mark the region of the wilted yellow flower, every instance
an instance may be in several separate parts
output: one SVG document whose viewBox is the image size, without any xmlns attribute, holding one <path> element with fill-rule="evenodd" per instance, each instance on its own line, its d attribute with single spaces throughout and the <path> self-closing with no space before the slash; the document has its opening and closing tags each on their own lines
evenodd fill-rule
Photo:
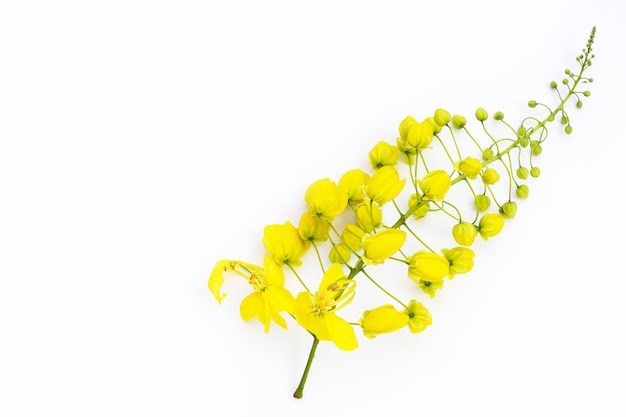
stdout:
<svg viewBox="0 0 626 417">
<path fill-rule="evenodd" d="M 411 208 L 416 204 L 421 202 L 422 203 L 413 213 L 415 219 L 418 220 L 426 216 L 430 209 L 430 201 L 427 200 L 422 202 L 422 199 L 421 196 L 417 196 L 417 194 L 412 194 L 408 201 L 408 207 Z"/>
<path fill-rule="evenodd" d="M 473 259 L 475 254 L 471 249 L 464 247 L 456 247 L 451 249 L 443 249 L 442 253 L 445 259 L 449 262 L 449 267 L 448 276 L 451 280 L 457 274 L 461 274 L 469 272 L 473 267 L 474 264 Z"/>
<path fill-rule="evenodd" d="M 366 337 L 373 338 L 380 334 L 392 332 L 403 328 L 409 321 L 409 315 L 405 312 L 399 311 L 393 306 L 388 304 L 364 312 L 362 317 L 359 321 L 360 324 Z"/>
<path fill-rule="evenodd" d="M 397 147 L 386 142 L 380 141 L 373 147 L 369 154 L 369 159 L 370 163 L 374 169 L 378 169 L 384 166 L 393 166 L 397 164 L 398 155 L 398 151 Z"/>
<path fill-rule="evenodd" d="M 461 222 L 453 226 L 452 233 L 455 240 L 458 244 L 466 246 L 471 246 L 473 243 L 477 235 L 478 231 L 475 225 L 471 223 L 465 222 Z"/>
<path fill-rule="evenodd" d="M 263 243 L 266 249 L 272 256 L 275 262 L 279 265 L 286 264 L 296 266 L 301 264 L 300 258 L 305 254 L 308 248 L 308 241 L 304 241 L 301 237 L 298 230 L 289 221 L 282 224 L 267 225 L 264 229 Z"/>
<path fill-rule="evenodd" d="M 341 265 L 335 263 L 328 268 L 320 284 L 318 291 L 313 294 L 301 291 L 296 298 L 296 306 L 295 311 L 296 321 L 303 327 L 312 333 L 320 340 L 329 340 L 342 350 L 352 350 L 359 346 L 353 327 L 346 321 L 335 314 L 336 311 L 351 302 L 354 297 L 354 288 L 356 281 L 348 280 L 342 270 Z"/>
<path fill-rule="evenodd" d="M 359 226 L 366 232 L 371 233 L 376 229 L 382 227 L 382 212 L 378 205 L 370 201 L 361 203 L 356 207 L 355 212 L 356 219 Z"/>
<path fill-rule="evenodd" d="M 249 280 L 255 291 L 243 299 L 240 306 L 240 315 L 246 322 L 255 317 L 264 325 L 264 329 L 266 333 L 269 331 L 271 321 L 286 329 L 287 325 L 284 319 L 279 313 L 286 312 L 291 314 L 295 313 L 295 300 L 289 291 L 284 288 L 284 277 L 282 269 L 266 254 L 264 261 L 264 270 L 253 270 L 250 275 Z"/>
<path fill-rule="evenodd" d="M 348 200 L 347 195 L 344 191 L 340 190 L 336 184 L 327 178 L 316 181 L 310 185 L 305 194 L 305 200 L 309 211 L 313 214 L 325 220 L 331 221 L 346 208 Z"/>
<path fill-rule="evenodd" d="M 341 243 L 334 245 L 329 253 L 329 258 L 331 262 L 345 264 L 350 260 L 351 254 L 349 247 L 346 245 Z"/>
<path fill-rule="evenodd" d="M 384 166 L 376 171 L 373 175 L 366 189 L 366 193 L 370 199 L 381 205 L 382 205 L 392 200 L 401 192 L 405 185 L 406 179 L 399 180 L 399 176 L 397 171 L 394 167 L 388 166 Z"/>
<path fill-rule="evenodd" d="M 476 158 L 471 157 L 467 157 L 460 162 L 455 163 L 455 169 L 465 175 L 470 179 L 475 179 L 478 175 L 482 169 L 482 164 L 480 160 Z"/>
<path fill-rule="evenodd" d="M 451 180 L 449 175 L 444 170 L 433 170 L 426 175 L 419 184 L 420 188 L 427 198 L 434 201 L 442 201 L 444 198 L 451 185 Z"/>
<path fill-rule="evenodd" d="M 355 252 L 359 251 L 362 247 L 362 241 L 365 231 L 358 226 L 354 224 L 347 224 L 344 229 L 341 236 L 343 241 L 351 250 Z"/>
<path fill-rule="evenodd" d="M 349 201 L 354 202 L 362 202 L 365 196 L 365 190 L 370 180 L 370 175 L 359 169 L 355 169 L 345 173 L 340 179 L 337 187 L 346 194 Z"/>
<path fill-rule="evenodd" d="M 494 169 L 492 168 L 488 168 L 482 173 L 481 177 L 484 184 L 488 185 L 492 185 L 496 183 L 500 178 L 500 177 L 499 173 Z"/>
<path fill-rule="evenodd" d="M 426 327 L 432 324 L 432 318 L 430 312 L 419 302 L 415 300 L 411 300 L 408 305 L 404 312 L 409 316 L 408 324 L 409 328 L 412 333 L 419 333 L 423 331 Z"/>
<path fill-rule="evenodd" d="M 395 229 L 385 229 L 373 235 L 365 235 L 362 242 L 364 252 L 362 258 L 366 265 L 381 264 L 386 259 L 393 255 L 401 248 L 405 241 L 406 237 L 406 231 Z"/>
<path fill-rule="evenodd" d="M 424 281 L 435 282 L 443 280 L 448 275 L 449 263 L 445 258 L 435 253 L 420 250 L 412 255 L 407 260 L 409 263 L 409 277 L 416 281 Z"/>
<path fill-rule="evenodd" d="M 481 237 L 485 240 L 496 235 L 500 232 L 504 225 L 504 221 L 503 217 L 499 214 L 493 213 L 490 213 L 483 215 L 479 222 L 479 226 L 478 230 Z"/>
<path fill-rule="evenodd" d="M 309 212 L 305 212 L 301 217 L 299 222 L 298 229 L 301 238 L 305 241 L 309 241 L 322 242 L 328 239 L 328 235 L 330 228 L 329 222 L 314 215 Z"/>
</svg>

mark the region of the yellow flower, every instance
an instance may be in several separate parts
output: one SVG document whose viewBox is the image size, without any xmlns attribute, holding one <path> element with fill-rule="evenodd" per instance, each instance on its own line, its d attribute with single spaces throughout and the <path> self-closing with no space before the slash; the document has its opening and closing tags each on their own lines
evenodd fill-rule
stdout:
<svg viewBox="0 0 626 417">
<path fill-rule="evenodd" d="M 338 184 L 338 188 L 347 195 L 348 200 L 352 202 L 362 202 L 365 196 L 365 189 L 370 180 L 370 175 L 359 169 L 355 169 L 345 173 L 340 179 Z"/>
<path fill-rule="evenodd" d="M 504 221 L 503 217 L 499 214 L 493 213 L 490 213 L 483 215 L 479 222 L 479 226 L 478 230 L 481 237 L 485 240 L 496 235 L 500 232 L 504 225 Z"/>
<path fill-rule="evenodd" d="M 482 165 L 481 161 L 476 158 L 471 157 L 467 157 L 460 162 L 455 163 L 455 169 L 465 175 L 470 179 L 475 179 L 482 170 Z"/>
<path fill-rule="evenodd" d="M 336 184 L 327 178 L 316 181 L 310 185 L 305 194 L 305 200 L 309 211 L 313 214 L 325 220 L 331 221 L 346 208 L 348 200 L 346 193 L 338 188 Z"/>
<path fill-rule="evenodd" d="M 473 267 L 474 264 L 473 259 L 475 254 L 471 249 L 464 247 L 456 247 L 451 249 L 443 249 L 442 252 L 444 258 L 448 260 L 449 266 L 448 276 L 451 280 L 457 274 L 461 274 L 469 272 Z"/>
<path fill-rule="evenodd" d="M 421 280 L 417 283 L 418 288 L 419 288 L 426 294 L 431 298 L 435 297 L 437 291 L 443 288 L 445 280 L 433 282 Z"/>
<path fill-rule="evenodd" d="M 434 114 L 434 120 L 440 127 L 447 125 L 451 120 L 451 116 L 449 112 L 444 109 L 437 109 Z"/>
<path fill-rule="evenodd" d="M 269 331 L 271 321 L 286 329 L 287 325 L 284 319 L 279 313 L 284 312 L 292 314 L 295 312 L 295 300 L 289 291 L 284 288 L 284 276 L 282 270 L 270 257 L 266 255 L 264 261 L 264 270 L 253 270 L 249 278 L 249 282 L 254 287 L 255 291 L 243 299 L 240 306 L 240 315 L 246 322 L 255 317 L 264 325 L 264 329 L 266 333 Z"/>
<path fill-rule="evenodd" d="M 367 187 L 366 192 L 370 199 L 382 205 L 392 200 L 401 192 L 405 185 L 406 179 L 399 180 L 399 175 L 395 168 L 390 166 L 384 166 L 376 171 L 372 177 Z"/>
<path fill-rule="evenodd" d="M 328 239 L 328 235 L 330 228 L 328 221 L 324 220 L 317 216 L 313 215 L 309 212 L 305 212 L 301 217 L 299 222 L 298 229 L 301 238 L 305 241 L 323 242 Z"/>
<path fill-rule="evenodd" d="M 363 237 L 366 233 L 361 228 L 354 224 L 347 224 L 344 229 L 341 236 L 343 241 L 351 250 L 355 252 L 359 251 L 362 247 L 362 243 Z"/>
<path fill-rule="evenodd" d="M 409 208 L 410 208 L 419 203 L 421 204 L 413 213 L 415 219 L 418 220 L 426 216 L 430 209 L 430 201 L 426 200 L 422 200 L 421 196 L 418 197 L 416 194 L 412 194 L 408 200 L 408 204 Z"/>
<path fill-rule="evenodd" d="M 406 237 L 406 231 L 395 229 L 385 229 L 373 235 L 365 235 L 362 242 L 364 252 L 362 258 L 366 265 L 382 264 L 386 258 L 388 258 L 397 252 L 401 248 L 405 241 Z"/>
<path fill-rule="evenodd" d="M 409 277 L 416 281 L 424 281 L 435 282 L 443 280 L 448 273 L 449 267 L 449 262 L 443 256 L 434 253 L 421 250 L 412 255 L 407 260 L 409 263 Z"/>
<path fill-rule="evenodd" d="M 400 138 L 404 140 L 406 140 L 408 135 L 409 130 L 412 125 L 415 125 L 419 123 L 411 116 L 407 116 L 406 118 L 402 120 L 399 126 L 399 130 Z"/>
<path fill-rule="evenodd" d="M 362 317 L 359 321 L 365 336 L 372 338 L 376 337 L 376 335 L 396 331 L 406 326 L 410 318 L 406 312 L 401 312 L 391 305 L 384 305 L 364 312 Z"/>
<path fill-rule="evenodd" d="M 453 226 L 452 232 L 454 239 L 459 245 L 470 246 L 472 245 L 477 235 L 478 231 L 475 225 L 471 223 L 465 222 L 461 222 Z"/>
<path fill-rule="evenodd" d="M 482 173 L 481 177 L 484 184 L 488 185 L 492 185 L 496 183 L 500 178 L 500 177 L 499 173 L 494 169 L 492 168 L 488 168 Z"/>
<path fill-rule="evenodd" d="M 361 203 L 356 207 L 355 212 L 357 222 L 361 229 L 369 233 L 382 226 L 382 213 L 378 205 L 370 201 Z"/>
<path fill-rule="evenodd" d="M 408 305 L 404 312 L 409 316 L 408 324 L 409 328 L 412 333 L 417 333 L 421 332 L 428 326 L 432 323 L 432 318 L 430 312 L 419 302 L 415 300 L 411 300 Z"/>
<path fill-rule="evenodd" d="M 218 302 L 221 304 L 221 300 L 227 295 L 220 292 L 221 286 L 223 285 L 224 281 L 223 273 L 228 270 L 232 270 L 233 269 L 230 264 L 230 261 L 226 260 L 219 260 L 216 264 L 209 278 L 208 283 L 208 287 Z"/>
<path fill-rule="evenodd" d="M 296 297 L 296 306 L 295 311 L 296 321 L 303 327 L 315 335 L 318 339 L 331 341 L 342 350 L 351 350 L 358 347 L 358 342 L 352 326 L 346 321 L 335 314 L 336 311 L 351 302 L 355 295 L 354 291 L 355 281 L 347 279 L 340 265 L 335 263 L 328 268 L 322 280 L 318 291 L 313 294 L 302 292 Z"/>
<path fill-rule="evenodd" d="M 450 177 L 444 170 L 433 170 L 425 176 L 419 184 L 420 188 L 427 198 L 434 201 L 442 201 L 444 198 L 451 185 Z"/>
<path fill-rule="evenodd" d="M 263 243 L 267 251 L 272 255 L 275 262 L 279 265 L 286 264 L 296 266 L 301 264 L 300 258 L 305 254 L 308 248 L 308 242 L 302 239 L 298 231 L 289 221 L 281 225 L 280 224 L 268 225 L 264 229 Z"/>
<path fill-rule="evenodd" d="M 384 166 L 393 166 L 397 164 L 398 152 L 397 147 L 383 141 L 380 141 L 373 147 L 369 154 L 369 159 L 370 163 L 374 169 L 378 169 Z"/>
</svg>

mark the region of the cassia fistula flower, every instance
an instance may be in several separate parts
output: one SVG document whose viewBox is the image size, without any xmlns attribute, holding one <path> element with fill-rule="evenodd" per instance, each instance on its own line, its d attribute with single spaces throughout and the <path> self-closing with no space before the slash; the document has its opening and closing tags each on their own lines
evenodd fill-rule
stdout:
<svg viewBox="0 0 626 417">
<path fill-rule="evenodd" d="M 392 200 L 401 192 L 405 185 L 406 179 L 400 180 L 397 170 L 393 167 L 389 166 L 384 166 L 377 170 L 373 175 L 366 189 L 366 193 L 369 198 L 380 205 L 383 205 Z"/>
<path fill-rule="evenodd" d="M 371 165 L 374 169 L 378 169 L 384 166 L 393 166 L 397 164 L 398 155 L 398 151 L 397 146 L 395 146 L 383 141 L 380 141 L 373 147 L 369 154 L 369 160 Z"/>
<path fill-rule="evenodd" d="M 419 333 L 423 331 L 427 327 L 432 324 L 432 318 L 430 313 L 428 309 L 421 303 L 415 300 L 411 300 L 408 305 L 404 312 L 409 316 L 408 325 L 409 328 L 412 333 Z"/>
<path fill-rule="evenodd" d="M 430 172 L 420 181 L 419 186 L 426 198 L 438 202 L 443 200 L 451 185 L 451 180 L 449 175 L 444 170 L 434 170 Z"/>
<path fill-rule="evenodd" d="M 275 262 L 279 265 L 285 264 L 295 266 L 301 265 L 301 258 L 306 252 L 310 243 L 302 239 L 298 230 L 289 221 L 283 224 L 277 224 L 269 225 L 264 228 L 263 243 L 266 249 L 272 256 Z"/>
<path fill-rule="evenodd" d="M 330 224 L 325 220 L 317 216 L 313 215 L 309 212 L 305 212 L 301 217 L 299 222 L 298 229 L 300 236 L 304 241 L 315 242 L 322 242 L 328 239 L 328 234 L 330 230 Z"/>
<path fill-rule="evenodd" d="M 408 324 L 409 320 L 409 316 L 406 312 L 397 310 L 394 306 L 387 304 L 364 312 L 359 322 L 366 337 L 373 338 L 380 334 L 393 332 L 402 328 Z"/>
<path fill-rule="evenodd" d="M 455 169 L 465 175 L 470 179 L 475 179 L 481 171 L 483 167 L 481 162 L 479 159 L 471 157 L 466 157 L 466 158 L 456 163 L 455 164 Z"/>
<path fill-rule="evenodd" d="M 355 214 L 357 222 L 360 228 L 366 232 L 370 233 L 374 231 L 382 226 L 382 212 L 376 203 L 369 201 L 365 201 L 357 206 L 355 210 Z"/>
<path fill-rule="evenodd" d="M 449 265 L 448 261 L 442 256 L 434 253 L 421 250 L 412 255 L 407 260 L 409 264 L 409 277 L 415 281 L 420 281 L 420 280 L 432 282 L 441 281 L 448 275 Z"/>
<path fill-rule="evenodd" d="M 454 240 L 460 245 L 467 246 L 471 246 L 473 243 L 478 233 L 478 231 L 475 225 L 471 223 L 466 222 L 456 223 L 453 227 L 452 232 Z"/>
<path fill-rule="evenodd" d="M 348 199 L 346 192 L 339 189 L 335 183 L 329 179 L 325 178 L 317 181 L 310 185 L 305 194 L 305 200 L 309 212 L 325 220 L 332 221 L 338 215 L 343 212 L 347 205 Z"/>
<path fill-rule="evenodd" d="M 352 350 L 358 347 L 358 342 L 352 326 L 344 319 L 336 315 L 336 311 L 351 302 L 354 297 L 354 288 L 356 281 L 348 280 L 343 271 L 340 264 L 335 263 L 328 268 L 320 284 L 318 291 L 313 294 L 306 292 L 302 292 L 297 295 L 295 311 L 296 321 L 303 327 L 315 335 L 318 339 L 331 341 L 342 350 Z"/>
<path fill-rule="evenodd" d="M 450 279 L 454 278 L 456 274 L 463 274 L 469 272 L 473 267 L 474 263 L 473 259 L 475 254 L 472 250 L 466 247 L 457 247 L 450 249 L 442 249 L 442 254 L 449 264 L 448 276 Z"/>
<path fill-rule="evenodd" d="M 481 237 L 485 240 L 496 235 L 500 232 L 504 225 L 504 220 L 502 216 L 498 213 L 487 213 L 480 218 L 478 231 Z"/>
<path fill-rule="evenodd" d="M 406 232 L 398 229 L 385 229 L 373 235 L 365 235 L 362 242 L 363 248 L 363 262 L 368 265 L 381 264 L 388 258 L 394 254 L 401 248 L 405 241 L 406 237 Z"/>
<path fill-rule="evenodd" d="M 342 240 L 352 251 L 356 252 L 362 249 L 362 241 L 365 234 L 365 231 L 358 226 L 354 224 L 347 224 L 342 232 Z"/>
<path fill-rule="evenodd" d="M 354 169 L 343 174 L 338 183 L 338 188 L 347 195 L 348 202 L 357 203 L 362 202 L 365 197 L 365 190 L 370 180 L 370 175 L 359 169 Z"/>
</svg>

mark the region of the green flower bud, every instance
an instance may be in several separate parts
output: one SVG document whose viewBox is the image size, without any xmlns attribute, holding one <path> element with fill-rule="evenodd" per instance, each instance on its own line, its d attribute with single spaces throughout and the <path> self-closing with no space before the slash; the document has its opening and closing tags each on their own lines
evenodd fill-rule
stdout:
<svg viewBox="0 0 626 417">
<path fill-rule="evenodd" d="M 474 203 L 476 207 L 479 212 L 483 212 L 487 210 L 489 208 L 490 204 L 490 199 L 487 195 L 481 194 L 483 195 L 477 195 L 475 198 Z"/>
<path fill-rule="evenodd" d="M 523 180 L 524 180 L 528 178 L 529 172 L 528 168 L 524 167 L 519 167 L 516 171 L 517 177 Z"/>
<path fill-rule="evenodd" d="M 555 81 L 551 81 L 550 86 L 551 88 L 556 89 L 557 87 L 557 82 Z"/>
<path fill-rule="evenodd" d="M 451 116 L 449 112 L 443 109 L 437 109 L 435 112 L 434 116 L 434 120 L 438 125 L 442 127 L 448 124 L 451 120 Z"/>
<path fill-rule="evenodd" d="M 525 148 L 529 145 L 530 141 L 528 138 L 524 137 L 522 138 L 520 138 L 520 147 L 521 145 L 524 149 Z"/>
<path fill-rule="evenodd" d="M 561 124 L 566 125 L 568 122 L 569 121 L 567 117 L 565 116 L 564 115 L 561 119 Z"/>
<path fill-rule="evenodd" d="M 538 178 L 540 175 L 540 168 L 536 167 L 533 167 L 530 171 L 530 175 L 534 178 Z"/>
<path fill-rule="evenodd" d="M 582 101 L 578 101 L 576 104 L 577 109 L 578 108 L 582 108 L 583 106 L 583 105 Z"/>
<path fill-rule="evenodd" d="M 569 135 L 570 134 L 571 134 L 573 130 L 571 126 L 572 125 L 567 125 L 565 128 L 565 133 Z"/>
<path fill-rule="evenodd" d="M 524 137 L 526 134 L 527 130 L 524 126 L 520 126 L 517 131 L 518 137 Z"/>
<path fill-rule="evenodd" d="M 331 250 L 329 254 L 329 258 L 332 263 L 342 263 L 340 264 L 346 263 L 350 260 L 351 254 L 350 249 L 345 244 L 339 243 L 341 244 L 334 245 Z"/>
<path fill-rule="evenodd" d="M 461 115 L 454 115 L 451 120 L 453 127 L 457 129 L 461 129 L 465 126 L 467 122 L 465 117 Z"/>
<path fill-rule="evenodd" d="M 495 120 L 502 120 L 504 119 L 504 115 L 501 111 L 497 111 L 493 116 Z"/>
<path fill-rule="evenodd" d="M 482 155 L 483 160 L 489 160 L 493 158 L 494 157 L 494 153 L 492 149 L 491 148 L 487 148 L 483 150 Z"/>
<path fill-rule="evenodd" d="M 516 188 L 516 194 L 518 198 L 523 199 L 527 198 L 528 197 L 529 191 L 528 186 L 524 184 L 521 185 Z"/>
<path fill-rule="evenodd" d="M 566 85 L 569 83 L 569 79 L 565 78 L 562 80 L 562 82 L 565 86 Z"/>
<path fill-rule="evenodd" d="M 459 245 L 467 246 L 471 246 L 473 244 L 474 240 L 477 235 L 478 231 L 475 225 L 471 223 L 466 222 L 462 222 L 457 224 L 453 227 L 452 232 L 454 239 Z"/>
<path fill-rule="evenodd" d="M 512 219 L 515 217 L 517 210 L 517 203 L 512 201 L 510 201 L 505 203 L 501 206 L 499 210 L 503 217 L 508 219 Z"/>
<path fill-rule="evenodd" d="M 531 108 L 535 108 L 537 104 L 538 103 L 534 100 L 530 100 L 528 103 L 528 106 Z"/>
<path fill-rule="evenodd" d="M 486 168 L 481 175 L 483 183 L 487 185 L 492 185 L 496 183 L 500 178 L 499 174 L 495 169 L 491 168 Z"/>
<path fill-rule="evenodd" d="M 584 91 L 583 94 L 585 97 L 589 97 L 591 95 L 590 91 Z"/>
<path fill-rule="evenodd" d="M 437 134 L 441 132 L 442 128 L 435 120 L 433 117 L 429 117 L 424 120 L 427 122 L 431 125 L 433 130 L 433 134 Z"/>
<path fill-rule="evenodd" d="M 551 113 L 547 118 L 548 121 L 550 122 L 554 121 L 555 117 L 554 114 Z"/>
<path fill-rule="evenodd" d="M 542 149 L 541 145 L 538 145 L 531 147 L 533 155 L 537 156 L 541 154 L 542 150 Z"/>
<path fill-rule="evenodd" d="M 488 113 L 484 108 L 480 107 L 477 110 L 476 108 L 475 116 L 477 120 L 482 122 L 488 119 Z"/>
</svg>

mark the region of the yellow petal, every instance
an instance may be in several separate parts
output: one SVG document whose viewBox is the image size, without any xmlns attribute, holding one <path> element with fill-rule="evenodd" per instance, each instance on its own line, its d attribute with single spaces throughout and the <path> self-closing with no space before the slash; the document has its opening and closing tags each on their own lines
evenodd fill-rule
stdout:
<svg viewBox="0 0 626 417">
<path fill-rule="evenodd" d="M 360 321 L 365 336 L 372 338 L 379 334 L 391 332 L 398 330 L 406 325 L 409 320 L 409 316 L 405 312 L 401 312 L 397 310 L 391 305 L 388 304 L 374 309 L 365 311 L 361 320 Z"/>
<path fill-rule="evenodd" d="M 396 229 L 388 229 L 381 231 L 372 236 L 366 236 L 363 242 L 363 248 L 364 250 L 363 259 L 366 264 L 379 264 L 397 252 L 401 248 L 405 241 L 406 237 L 406 232 Z"/>
<path fill-rule="evenodd" d="M 354 330 L 350 324 L 346 321 L 333 313 L 325 313 L 323 315 L 326 327 L 330 338 L 336 346 L 343 350 L 352 350 L 358 347 L 358 342 Z"/>
</svg>

